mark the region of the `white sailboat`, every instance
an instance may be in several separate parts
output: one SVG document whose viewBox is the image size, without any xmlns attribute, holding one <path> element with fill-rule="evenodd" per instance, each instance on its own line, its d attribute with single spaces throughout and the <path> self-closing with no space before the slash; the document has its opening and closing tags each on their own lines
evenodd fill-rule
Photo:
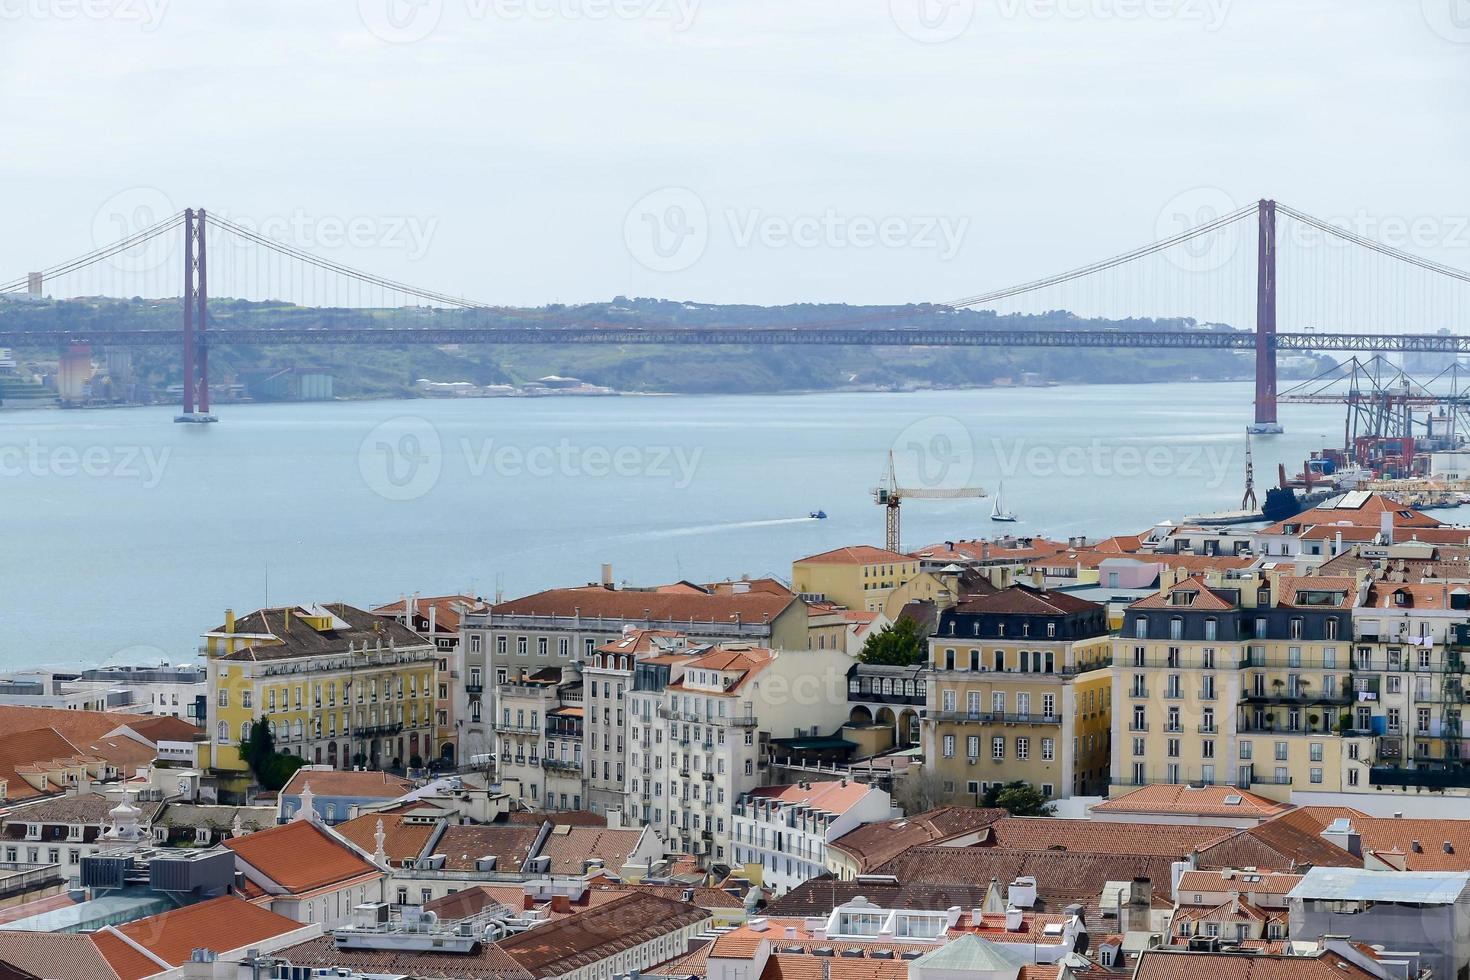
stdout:
<svg viewBox="0 0 1470 980">
<path fill-rule="evenodd" d="M 1018 518 L 1015 514 L 1005 509 L 1003 501 L 1003 483 L 998 487 L 994 502 L 993 510 L 990 519 L 994 522 L 1005 522 L 1010 523 L 1017 522 Z"/>
</svg>

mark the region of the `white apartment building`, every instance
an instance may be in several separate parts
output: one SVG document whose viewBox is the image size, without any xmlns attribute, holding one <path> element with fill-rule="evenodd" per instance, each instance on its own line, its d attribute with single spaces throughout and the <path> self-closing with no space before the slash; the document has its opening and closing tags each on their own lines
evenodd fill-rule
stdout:
<svg viewBox="0 0 1470 980">
<path fill-rule="evenodd" d="M 801 649 L 807 646 L 808 605 L 778 583 L 767 579 L 698 585 L 684 582 L 650 588 L 616 588 L 610 567 L 605 566 L 601 582 L 573 588 L 554 589 L 494 604 L 488 611 L 466 613 L 461 626 L 462 675 L 451 692 L 461 759 L 471 762 L 488 761 L 494 749 L 493 719 L 499 717 L 494 704 L 496 687 L 522 670 L 533 671 L 543 667 L 582 664 L 602 646 L 621 640 L 629 629 L 679 632 L 701 642 L 740 641 L 777 649 Z"/>
<path fill-rule="evenodd" d="M 585 655 L 582 664 L 585 710 L 586 799 L 588 807 L 594 814 L 622 809 L 626 801 L 628 738 L 627 693 L 632 688 L 635 662 L 650 656 L 688 651 L 705 645 L 691 643 L 685 635 L 676 631 L 627 627 L 622 637 L 606 644 Z"/>
<path fill-rule="evenodd" d="M 583 687 L 575 670 L 549 667 L 508 680 L 498 688 L 498 716 L 494 723 L 499 783 L 532 808 L 581 810 L 584 801 L 583 782 L 584 762 Z"/>
<path fill-rule="evenodd" d="M 827 844 L 864 824 L 885 820 L 898 815 L 888 792 L 854 781 L 844 779 L 763 787 L 744 793 L 733 809 L 734 864 L 744 867 L 747 878 L 780 895 L 807 880 L 827 873 Z"/>
<path fill-rule="evenodd" d="M 709 863 L 730 863 L 733 856 L 731 814 L 734 801 L 760 784 L 771 738 L 809 737 L 834 731 L 846 721 L 846 673 L 855 660 L 838 650 L 783 652 L 734 643 L 694 654 L 674 653 L 648 658 L 635 664 L 634 684 L 628 695 L 629 749 L 626 814 L 628 822 L 640 821 L 652 827 L 676 850 L 702 857 Z"/>
</svg>

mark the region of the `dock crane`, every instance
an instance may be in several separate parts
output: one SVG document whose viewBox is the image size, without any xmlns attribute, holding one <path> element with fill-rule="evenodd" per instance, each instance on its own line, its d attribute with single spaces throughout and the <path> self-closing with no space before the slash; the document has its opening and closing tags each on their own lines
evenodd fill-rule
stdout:
<svg viewBox="0 0 1470 980">
<path fill-rule="evenodd" d="M 893 451 L 889 451 L 885 483 L 872 490 L 875 503 L 885 508 L 886 518 L 886 547 L 889 552 L 901 553 L 900 525 L 901 505 L 904 498 L 927 499 L 951 499 L 982 498 L 987 496 L 986 490 L 978 486 L 954 488 L 902 488 L 897 485 Z"/>
</svg>

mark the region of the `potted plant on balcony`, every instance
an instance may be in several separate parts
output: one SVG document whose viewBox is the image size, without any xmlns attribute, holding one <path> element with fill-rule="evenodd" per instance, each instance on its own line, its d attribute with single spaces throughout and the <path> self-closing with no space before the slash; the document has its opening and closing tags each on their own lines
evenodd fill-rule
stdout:
<svg viewBox="0 0 1470 980">
<path fill-rule="evenodd" d="M 1343 711 L 1339 717 L 1339 721 L 1338 730 L 1340 734 L 1351 731 L 1353 726 L 1353 720 L 1351 711 Z"/>
<path fill-rule="evenodd" d="M 1279 698 L 1284 684 L 1283 680 L 1279 678 L 1276 678 L 1271 681 L 1271 685 L 1274 692 L 1275 696 Z"/>
</svg>

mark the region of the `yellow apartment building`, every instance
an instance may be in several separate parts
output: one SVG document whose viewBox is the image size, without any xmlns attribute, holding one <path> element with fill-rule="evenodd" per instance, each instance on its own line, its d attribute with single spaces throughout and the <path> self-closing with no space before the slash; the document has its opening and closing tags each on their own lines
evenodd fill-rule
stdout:
<svg viewBox="0 0 1470 980">
<path fill-rule="evenodd" d="M 1113 652 L 1114 722 L 1112 784 L 1121 791 L 1152 783 L 1231 784 L 1277 800 L 1289 800 L 1293 792 L 1354 792 L 1362 775 L 1357 761 L 1372 758 L 1373 738 L 1356 727 L 1357 706 L 1371 697 L 1376 680 L 1356 677 L 1353 670 L 1353 611 L 1363 589 L 1354 578 L 1273 575 L 1251 570 L 1183 580 L 1129 606 Z"/>
<path fill-rule="evenodd" d="M 919 573 L 919 562 L 917 558 L 875 547 L 863 545 L 842 548 L 796 560 L 792 566 L 792 591 L 804 597 L 818 596 L 854 610 L 883 612 L 890 594 Z"/>
<path fill-rule="evenodd" d="M 208 718 L 209 758 L 205 764 L 222 775 L 246 778 L 249 772 L 237 749 L 252 720 L 265 719 L 274 732 L 277 751 L 298 755 L 309 763 L 345 768 L 359 763 L 372 768 L 409 764 L 414 757 L 429 758 L 434 751 L 436 646 L 400 623 L 339 603 L 263 609 L 238 618 L 227 610 L 224 625 L 203 635 L 210 694 Z"/>
<path fill-rule="evenodd" d="M 1015 585 L 993 594 L 968 596 L 940 616 L 937 632 L 928 640 L 932 676 L 926 691 L 927 714 L 922 727 L 926 764 L 940 778 L 940 794 L 955 802 L 972 801 L 991 784 L 1025 780 L 1053 799 L 1101 793 L 1106 785 L 1110 750 L 1112 681 L 1108 668 L 1111 645 L 1105 607 L 1068 594 Z"/>
</svg>

